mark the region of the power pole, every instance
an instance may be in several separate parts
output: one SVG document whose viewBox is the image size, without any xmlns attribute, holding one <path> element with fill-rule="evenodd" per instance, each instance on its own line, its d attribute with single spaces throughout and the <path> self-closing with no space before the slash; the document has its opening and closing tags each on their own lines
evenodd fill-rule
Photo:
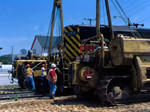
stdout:
<svg viewBox="0 0 150 112">
<path fill-rule="evenodd" d="M 134 24 L 129 26 L 135 26 L 137 29 L 139 25 L 140 26 L 143 27 L 144 25 L 144 24 L 132 23 Z"/>
<path fill-rule="evenodd" d="M 88 18 L 84 18 L 84 20 L 90 21 L 90 26 L 91 24 L 91 22 L 96 20 L 97 19 L 92 19 L 90 18 L 86 19 Z"/>
<path fill-rule="evenodd" d="M 12 65 L 13 63 L 13 45 L 12 47 Z"/>
</svg>

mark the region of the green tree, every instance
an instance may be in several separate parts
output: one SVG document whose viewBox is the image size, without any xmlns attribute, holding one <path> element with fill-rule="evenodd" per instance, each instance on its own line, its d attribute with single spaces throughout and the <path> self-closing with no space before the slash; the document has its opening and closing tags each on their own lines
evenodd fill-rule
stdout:
<svg viewBox="0 0 150 112">
<path fill-rule="evenodd" d="M 3 62 L 3 64 L 10 64 L 12 59 L 11 60 L 11 55 L 9 53 L 8 55 L 4 55 L 0 56 L 0 62 Z"/>
</svg>

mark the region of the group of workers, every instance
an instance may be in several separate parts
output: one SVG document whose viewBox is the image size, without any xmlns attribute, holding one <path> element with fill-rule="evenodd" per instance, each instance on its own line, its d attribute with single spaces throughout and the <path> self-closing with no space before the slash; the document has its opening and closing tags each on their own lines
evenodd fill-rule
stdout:
<svg viewBox="0 0 150 112">
<path fill-rule="evenodd" d="M 56 72 L 58 71 L 58 67 L 57 69 L 56 64 L 52 63 L 48 72 L 47 74 L 47 70 L 45 68 L 45 64 L 42 64 L 41 72 L 42 84 L 42 88 L 44 91 L 47 82 L 47 80 L 50 88 L 49 93 L 49 95 L 50 99 L 54 99 L 54 98 L 57 88 L 56 81 L 57 83 L 57 74 Z M 30 66 L 30 64 L 25 65 L 27 66 L 25 74 L 26 75 L 27 85 L 28 90 L 31 90 L 31 86 L 32 85 L 33 92 L 34 91 L 36 90 L 33 76 L 33 72 L 34 72 Z M 30 82 L 31 84 L 30 86 Z"/>
</svg>

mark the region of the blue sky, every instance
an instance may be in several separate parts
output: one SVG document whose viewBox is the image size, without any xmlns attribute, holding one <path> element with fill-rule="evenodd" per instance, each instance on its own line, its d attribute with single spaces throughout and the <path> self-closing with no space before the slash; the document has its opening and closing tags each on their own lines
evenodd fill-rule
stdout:
<svg viewBox="0 0 150 112">
<path fill-rule="evenodd" d="M 21 49 L 25 49 L 29 50 L 30 49 L 35 36 L 36 35 L 47 35 L 50 20 L 51 16 L 52 8 L 53 4 L 53 0 L 0 0 L 0 47 L 4 47 L 0 51 L 0 55 L 6 54 L 10 54 L 11 52 L 12 46 L 13 46 L 15 54 L 20 52 Z M 64 26 L 75 24 L 89 24 L 89 22 L 82 19 L 85 18 L 90 18 L 95 19 L 96 4 L 96 0 L 62 0 L 63 2 L 63 10 L 64 22 Z M 150 28 L 150 13 L 149 15 L 150 7 L 150 0 L 118 0 L 121 5 L 126 13 L 130 18 L 131 21 L 135 23 L 143 23 L 145 24 L 144 28 Z M 110 4 L 112 17 L 113 24 L 118 25 L 124 25 L 122 18 L 118 18 L 120 17 L 114 19 L 113 16 L 119 16 L 114 6 L 110 0 Z M 101 22 L 103 24 L 107 24 L 105 11 L 104 9 L 103 2 L 101 2 L 101 9 L 102 7 L 101 16 L 102 17 Z M 93 20 L 92 25 L 95 25 L 95 22 Z"/>
</svg>

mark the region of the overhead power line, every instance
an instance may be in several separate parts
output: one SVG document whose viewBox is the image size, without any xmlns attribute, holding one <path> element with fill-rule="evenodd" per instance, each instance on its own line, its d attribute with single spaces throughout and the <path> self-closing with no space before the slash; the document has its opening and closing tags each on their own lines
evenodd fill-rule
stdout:
<svg viewBox="0 0 150 112">
<path fill-rule="evenodd" d="M 138 22 L 144 22 L 150 19 L 150 16 L 149 16 L 144 19 Z"/>
<path fill-rule="evenodd" d="M 83 19 L 86 20 L 90 22 L 90 25 L 93 23 L 91 22 L 97 20 L 95 19 L 87 18 L 89 19 L 85 18 Z"/>
<path fill-rule="evenodd" d="M 135 7 L 132 7 L 134 10 L 130 10 L 129 13 L 130 16 L 134 16 L 135 15 L 135 13 L 139 12 L 138 13 L 144 10 L 143 9 L 147 8 L 147 7 L 149 7 L 150 4 L 145 4 L 148 0 L 143 1 L 142 3 L 140 3 L 139 5 L 137 5 Z M 144 5 L 145 4 L 145 5 Z"/>
</svg>

